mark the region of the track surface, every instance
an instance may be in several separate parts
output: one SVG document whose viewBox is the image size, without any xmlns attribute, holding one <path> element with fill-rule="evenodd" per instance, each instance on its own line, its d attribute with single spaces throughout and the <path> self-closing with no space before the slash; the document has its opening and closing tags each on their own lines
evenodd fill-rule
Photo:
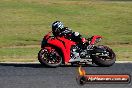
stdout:
<svg viewBox="0 0 132 88">
<path fill-rule="evenodd" d="M 56 68 L 48 68 L 44 67 L 39 64 L 7 64 L 3 63 L 5 64 L 0 64 L 0 88 L 132 88 L 132 83 L 128 84 L 87 84 L 83 86 L 78 85 L 76 81 L 76 77 L 78 74 L 78 67 L 64 66 L 63 66 Z M 130 74 L 132 77 L 132 63 L 117 63 L 110 67 L 100 67 L 88 65 L 87 67 L 83 67 L 86 71 L 87 74 L 119 74 Z"/>
</svg>

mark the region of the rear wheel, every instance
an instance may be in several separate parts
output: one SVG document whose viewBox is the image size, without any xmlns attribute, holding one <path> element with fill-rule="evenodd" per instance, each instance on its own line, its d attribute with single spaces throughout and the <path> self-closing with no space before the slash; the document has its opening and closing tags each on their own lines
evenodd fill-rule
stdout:
<svg viewBox="0 0 132 88">
<path fill-rule="evenodd" d="M 62 58 L 58 52 L 57 53 L 56 49 L 52 49 L 50 52 L 48 49 L 41 49 L 38 54 L 38 59 L 41 64 L 47 66 L 51 67 L 55 67 L 60 66 L 62 62 Z"/>
<path fill-rule="evenodd" d="M 103 53 L 95 53 L 95 55 L 93 55 L 93 59 L 94 63 L 100 66 L 111 66 L 115 63 L 116 59 L 116 56 L 112 49 L 108 48 L 110 47 L 104 46 L 100 46 L 102 47 L 107 51 Z"/>
</svg>

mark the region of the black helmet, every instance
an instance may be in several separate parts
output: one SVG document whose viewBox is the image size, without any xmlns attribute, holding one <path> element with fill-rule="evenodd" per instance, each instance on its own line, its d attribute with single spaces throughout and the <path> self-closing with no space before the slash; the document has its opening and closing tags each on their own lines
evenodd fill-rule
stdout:
<svg viewBox="0 0 132 88">
<path fill-rule="evenodd" d="M 60 30 L 64 28 L 64 27 L 63 23 L 59 21 L 56 21 L 52 23 L 52 31 L 55 32 L 60 32 Z"/>
</svg>

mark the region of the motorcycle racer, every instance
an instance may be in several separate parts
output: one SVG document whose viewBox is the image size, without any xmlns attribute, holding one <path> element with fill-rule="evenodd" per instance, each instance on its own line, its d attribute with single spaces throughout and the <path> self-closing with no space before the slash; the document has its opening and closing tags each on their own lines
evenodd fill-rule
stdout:
<svg viewBox="0 0 132 88">
<path fill-rule="evenodd" d="M 70 39 L 75 42 L 77 42 L 81 44 L 82 43 L 82 39 L 80 33 L 78 32 L 72 32 L 72 30 L 67 27 L 64 27 L 63 23 L 60 21 L 56 21 L 52 23 L 52 32 L 55 37 L 56 37 L 60 36 L 58 37 L 65 36 L 65 38 Z M 80 59 L 79 53 L 76 53 L 76 59 L 71 58 L 70 61 L 71 62 L 80 61 L 81 57 Z M 68 63 L 67 62 L 67 64 L 68 64 Z"/>
<path fill-rule="evenodd" d="M 59 66 L 62 64 L 66 65 L 70 64 L 74 65 L 75 64 L 86 64 L 89 62 L 95 63 L 96 65 L 103 66 L 110 66 L 114 64 L 116 60 L 116 56 L 112 49 L 107 46 L 103 45 L 96 45 L 102 38 L 103 37 L 99 35 L 95 35 L 90 38 L 86 39 L 87 38 L 81 38 L 81 35 L 77 32 L 72 32 L 72 30 L 67 27 L 64 27 L 63 23 L 59 21 L 55 21 L 52 25 L 52 31 L 51 31 L 44 36 L 42 41 L 41 44 L 41 49 L 38 54 L 38 59 L 40 63 L 46 66 L 55 67 Z M 53 35 L 50 34 L 52 33 Z"/>
<path fill-rule="evenodd" d="M 67 27 L 64 27 L 63 23 L 60 21 L 56 21 L 52 23 L 52 32 L 55 37 L 61 36 L 65 36 L 66 38 L 70 38 L 72 40 L 78 42 L 76 41 L 80 42 L 81 38 L 81 36 L 79 32 L 72 32 L 72 30 Z"/>
</svg>

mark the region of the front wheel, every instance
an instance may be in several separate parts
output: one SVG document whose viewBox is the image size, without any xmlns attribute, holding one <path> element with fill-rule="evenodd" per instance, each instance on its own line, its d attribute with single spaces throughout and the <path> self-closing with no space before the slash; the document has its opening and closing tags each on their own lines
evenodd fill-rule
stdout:
<svg viewBox="0 0 132 88">
<path fill-rule="evenodd" d="M 41 49 L 38 54 L 38 59 L 41 64 L 49 67 L 55 67 L 60 66 L 62 62 L 62 58 L 58 52 L 54 49 L 53 49 L 50 51 L 46 49 Z"/>
<path fill-rule="evenodd" d="M 110 47 L 104 46 L 98 46 L 103 48 L 99 48 L 101 49 L 105 52 L 95 52 L 95 55 L 93 55 L 93 59 L 94 63 L 100 66 L 105 66 L 103 67 L 111 66 L 115 63 L 116 59 L 116 56 L 112 49 L 108 48 Z"/>
</svg>

